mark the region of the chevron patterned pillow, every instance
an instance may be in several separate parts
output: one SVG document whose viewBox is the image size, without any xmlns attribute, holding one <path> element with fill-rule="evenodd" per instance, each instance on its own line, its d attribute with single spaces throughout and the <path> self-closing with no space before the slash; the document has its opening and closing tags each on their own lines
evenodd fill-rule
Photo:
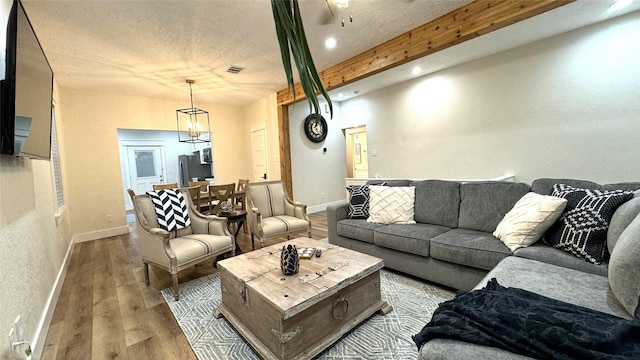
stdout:
<svg viewBox="0 0 640 360">
<path fill-rule="evenodd" d="M 167 231 L 176 231 L 188 227 L 191 223 L 187 206 L 187 202 L 181 192 L 176 189 L 167 189 L 163 190 L 146 192 L 154 205 L 158 224 L 161 229 Z"/>
<path fill-rule="evenodd" d="M 606 239 L 610 221 L 614 213 L 618 207 L 633 197 L 633 192 L 620 190 L 606 191 L 583 189 L 576 188 L 563 184 L 555 184 L 552 195 L 567 199 L 567 206 L 558 221 L 545 233 L 543 240 L 546 244 L 570 253 L 583 260 L 596 264 L 600 264 L 607 258 L 607 250 Z"/>
</svg>

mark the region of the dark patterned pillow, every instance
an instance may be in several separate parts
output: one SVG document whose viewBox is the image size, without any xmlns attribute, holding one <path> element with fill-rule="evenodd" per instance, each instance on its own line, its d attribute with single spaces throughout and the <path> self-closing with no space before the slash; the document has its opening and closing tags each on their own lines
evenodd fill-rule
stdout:
<svg viewBox="0 0 640 360">
<path fill-rule="evenodd" d="M 348 217 L 351 219 L 367 219 L 369 216 L 369 185 L 350 185 L 346 187 L 349 192 L 349 198 Z"/>
<path fill-rule="evenodd" d="M 560 218 L 546 233 L 543 240 L 546 244 L 570 253 L 579 258 L 595 264 L 600 264 L 607 256 L 607 248 L 606 244 L 607 232 L 611 219 L 617 207 L 633 197 L 633 192 L 620 190 L 606 191 L 592 190 L 575 188 L 564 184 L 554 184 L 553 196 L 567 199 L 567 205 Z"/>
</svg>

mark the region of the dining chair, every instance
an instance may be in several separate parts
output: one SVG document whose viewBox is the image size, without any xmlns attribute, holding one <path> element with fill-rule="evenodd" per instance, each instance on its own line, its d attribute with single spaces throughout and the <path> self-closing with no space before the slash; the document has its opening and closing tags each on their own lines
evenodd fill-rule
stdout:
<svg viewBox="0 0 640 360">
<path fill-rule="evenodd" d="M 168 189 L 173 189 L 178 188 L 178 184 L 176 183 L 168 183 L 166 184 L 153 184 L 152 186 L 154 191 Z"/>
<path fill-rule="evenodd" d="M 239 179 L 236 190 L 234 194 L 234 208 L 238 210 L 246 210 L 246 187 L 249 183 L 249 179 Z"/>
<path fill-rule="evenodd" d="M 202 208 L 210 208 L 211 198 L 210 200 L 208 187 L 210 186 L 210 181 L 188 181 L 188 187 L 192 187 L 196 186 L 200 188 L 200 199 L 197 207 L 202 213 Z"/>
<path fill-rule="evenodd" d="M 174 299 L 179 301 L 178 278 L 178 272 L 199 263 L 229 252 L 235 257 L 235 247 L 234 238 L 228 229 L 226 218 L 206 217 L 196 210 L 188 189 L 183 188 L 178 190 L 185 201 L 190 221 L 189 225 L 178 230 L 167 231 L 162 229 L 159 223 L 155 205 L 148 193 L 137 195 L 132 189 L 127 190 L 134 205 L 137 231 L 136 239 L 144 267 L 145 282 L 148 287 L 150 283 L 149 274 L 149 264 L 170 272 L 172 276 Z"/>
<path fill-rule="evenodd" d="M 231 210 L 233 210 L 232 202 L 234 198 L 235 184 L 231 183 L 229 184 L 217 185 L 213 185 L 209 186 L 209 197 L 211 201 L 210 206 L 209 215 L 217 214 L 222 212 L 222 202 L 228 201 L 231 205 Z"/>
<path fill-rule="evenodd" d="M 194 205 L 196 204 L 200 204 L 201 202 L 201 194 L 200 187 L 198 186 L 191 186 L 193 187 L 188 187 L 186 188 L 189 194 Z M 194 207 L 200 212 L 202 212 L 199 205 Z"/>
<path fill-rule="evenodd" d="M 287 194 L 284 183 L 281 181 L 274 181 L 254 183 L 249 183 L 246 188 L 247 198 L 247 217 L 249 224 L 251 235 L 252 246 L 255 250 L 255 242 L 254 238 L 258 237 L 261 248 L 264 244 L 264 241 L 269 238 L 283 236 L 301 232 L 306 230 L 308 237 L 311 237 L 311 222 L 306 212 L 307 205 L 298 202 L 294 202 Z"/>
</svg>

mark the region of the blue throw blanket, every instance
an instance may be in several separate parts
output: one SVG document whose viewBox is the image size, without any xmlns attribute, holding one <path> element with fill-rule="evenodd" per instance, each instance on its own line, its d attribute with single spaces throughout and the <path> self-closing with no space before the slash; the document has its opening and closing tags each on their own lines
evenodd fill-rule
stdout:
<svg viewBox="0 0 640 360">
<path fill-rule="evenodd" d="M 442 303 L 435 312 L 430 322 L 413 339 L 419 349 L 425 343 L 435 338 L 445 338 L 499 348 L 515 353 L 536 358 L 551 359 L 640 359 L 640 320 L 627 320 L 608 314 L 556 300 L 521 289 L 502 287 L 495 278 L 490 280 L 484 289 L 458 294 L 453 300 Z"/>
</svg>

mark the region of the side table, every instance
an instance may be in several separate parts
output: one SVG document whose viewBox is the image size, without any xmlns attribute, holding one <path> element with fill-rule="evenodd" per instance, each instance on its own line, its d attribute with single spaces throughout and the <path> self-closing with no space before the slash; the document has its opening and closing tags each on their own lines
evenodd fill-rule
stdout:
<svg viewBox="0 0 640 360">
<path fill-rule="evenodd" d="M 230 230 L 234 235 L 236 251 L 236 255 L 242 254 L 242 251 L 238 244 L 237 237 L 240 230 L 246 220 L 247 211 L 243 210 L 236 210 L 229 212 L 222 212 L 214 214 L 219 217 L 223 217 L 227 219 L 227 224 Z M 235 230 L 232 228 L 235 227 Z"/>
</svg>

